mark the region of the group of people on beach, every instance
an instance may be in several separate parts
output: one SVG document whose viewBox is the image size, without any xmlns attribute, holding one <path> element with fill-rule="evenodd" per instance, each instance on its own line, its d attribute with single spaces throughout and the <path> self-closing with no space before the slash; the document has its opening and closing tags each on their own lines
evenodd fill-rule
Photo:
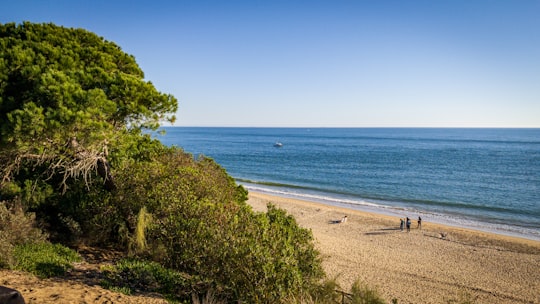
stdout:
<svg viewBox="0 0 540 304">
<path fill-rule="evenodd" d="M 403 231 L 405 226 L 407 230 L 407 232 L 410 232 L 411 226 L 411 219 L 408 217 L 404 218 L 406 219 L 400 218 L 400 230 Z M 419 215 L 417 222 L 417 229 L 421 229 L 422 225 L 422 220 L 420 216 Z"/>
<path fill-rule="evenodd" d="M 408 217 L 404 218 L 406 219 L 400 218 L 400 230 L 403 231 L 404 231 L 404 227 L 406 227 L 407 232 L 410 232 L 411 226 L 411 219 Z M 335 223 L 337 223 L 335 224 L 342 223 L 346 223 L 348 218 L 346 215 L 344 216 L 343 216 L 341 220 L 334 220 L 330 222 Z M 417 222 L 417 229 L 421 229 L 422 225 L 422 220 L 420 216 L 419 215 Z"/>
</svg>

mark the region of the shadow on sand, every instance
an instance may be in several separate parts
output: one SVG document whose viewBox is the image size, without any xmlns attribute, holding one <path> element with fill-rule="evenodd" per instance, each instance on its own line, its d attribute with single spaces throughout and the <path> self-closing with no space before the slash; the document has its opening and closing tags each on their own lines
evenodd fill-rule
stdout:
<svg viewBox="0 0 540 304">
<path fill-rule="evenodd" d="M 366 232 L 365 235 L 384 235 L 393 233 L 402 231 L 399 229 L 401 228 L 397 228 L 391 227 L 393 228 L 387 228 L 379 229 L 374 231 L 368 232 Z"/>
</svg>

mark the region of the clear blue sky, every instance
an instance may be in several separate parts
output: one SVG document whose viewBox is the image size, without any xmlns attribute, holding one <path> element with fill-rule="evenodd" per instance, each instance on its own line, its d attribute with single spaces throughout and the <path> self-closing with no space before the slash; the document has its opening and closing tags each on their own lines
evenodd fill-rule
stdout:
<svg viewBox="0 0 540 304">
<path fill-rule="evenodd" d="M 0 23 L 29 21 L 34 22 L 50 22 L 67 27 L 84 28 L 118 44 L 124 51 L 135 56 L 145 75 L 160 91 L 172 94 L 179 99 L 178 126 L 261 126 L 308 127 L 540 127 L 540 0 L 506 0 L 346 1 L 342 0 L 314 1 L 277 0 L 259 1 L 194 0 L 190 1 L 17 0 L 3 1 L 0 13 Z"/>
</svg>

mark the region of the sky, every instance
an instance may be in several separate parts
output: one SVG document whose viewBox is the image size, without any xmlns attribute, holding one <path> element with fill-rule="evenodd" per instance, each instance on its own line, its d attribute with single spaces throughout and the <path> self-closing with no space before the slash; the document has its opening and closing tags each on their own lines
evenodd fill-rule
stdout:
<svg viewBox="0 0 540 304">
<path fill-rule="evenodd" d="M 223 0 L 164 1 L 84 0 L 2 0 L 0 23 L 31 21 L 36 23 L 49 22 L 66 27 L 83 28 L 119 45 L 127 53 L 132 54 L 150 82 L 161 92 L 174 95 L 180 101 L 175 126 L 303 127 L 540 127 L 540 0 L 408 0 L 355 0 L 300 1 L 294 0 L 251 1 Z"/>
</svg>

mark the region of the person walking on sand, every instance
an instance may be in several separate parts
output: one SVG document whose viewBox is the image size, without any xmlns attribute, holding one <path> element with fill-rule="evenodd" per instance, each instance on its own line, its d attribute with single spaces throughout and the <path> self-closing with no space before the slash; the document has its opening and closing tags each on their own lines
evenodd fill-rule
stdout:
<svg viewBox="0 0 540 304">
<path fill-rule="evenodd" d="M 417 229 L 421 229 L 422 225 L 422 220 L 420 216 L 418 218 L 417 224 L 418 223 Z"/>
<path fill-rule="evenodd" d="M 410 232 L 411 222 L 411 221 L 407 216 L 406 220 L 406 224 L 407 232 Z"/>
<path fill-rule="evenodd" d="M 400 229 L 403 233 L 404 227 L 404 221 L 401 217 L 400 219 Z"/>
</svg>

